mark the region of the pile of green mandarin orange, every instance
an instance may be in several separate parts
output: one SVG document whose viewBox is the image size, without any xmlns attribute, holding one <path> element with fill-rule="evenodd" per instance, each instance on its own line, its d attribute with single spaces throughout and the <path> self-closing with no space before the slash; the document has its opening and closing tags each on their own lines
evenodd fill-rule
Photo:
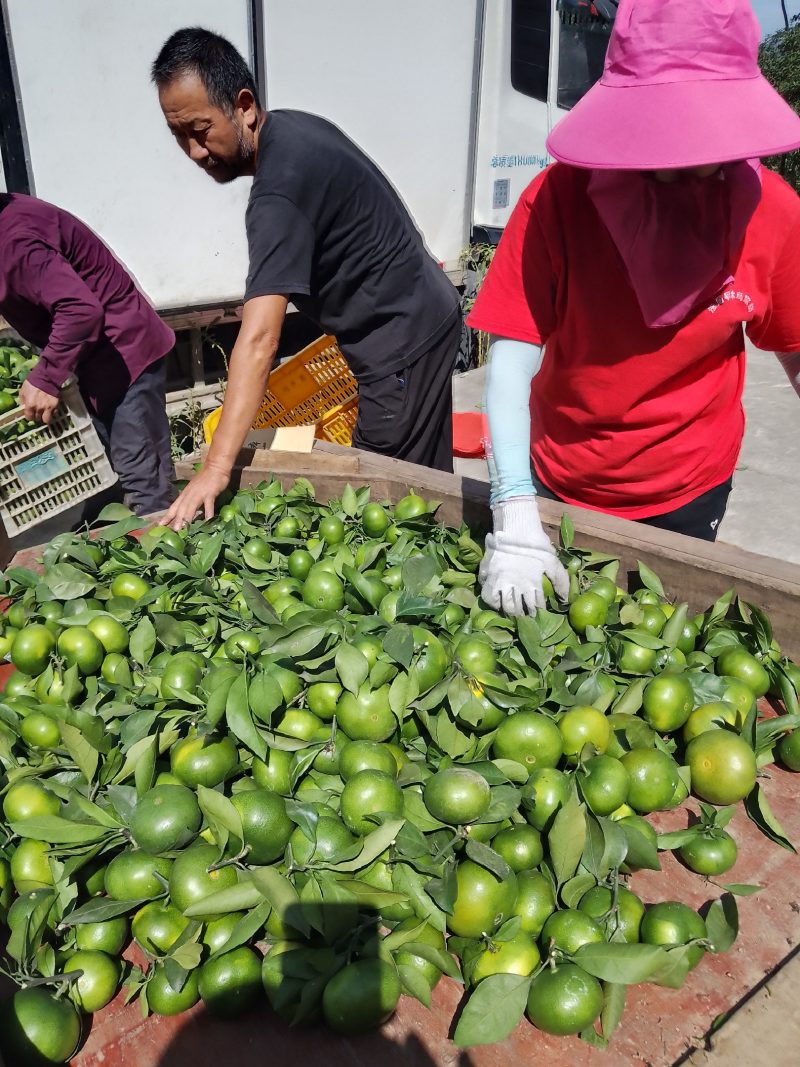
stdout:
<svg viewBox="0 0 800 1067">
<path fill-rule="evenodd" d="M 0 1048 L 10 1063 L 68 1062 L 87 1031 L 86 1018 L 123 992 L 147 1013 L 177 1015 L 202 1001 L 208 1011 L 227 1018 L 266 1002 L 289 1025 L 323 1023 L 346 1035 L 379 1026 L 408 994 L 427 1004 L 443 974 L 465 986 L 453 1041 L 462 1046 L 500 1041 L 520 1024 L 605 1046 L 622 1015 L 626 986 L 644 981 L 677 988 L 707 952 L 726 951 L 737 934 L 736 897 L 759 888 L 721 880 L 736 865 L 737 843 L 725 827 L 740 804 L 765 834 L 791 849 L 756 775 L 770 761 L 800 770 L 799 669 L 782 655 L 764 613 L 728 594 L 697 616 L 665 597 L 657 576 L 642 564 L 631 594 L 620 589 L 617 560 L 573 547 L 570 523 L 563 522 L 561 557 L 570 574 L 570 601 L 515 620 L 485 608 L 476 576 L 482 550 L 469 530 L 436 522 L 436 504 L 411 492 L 393 507 L 369 500 L 369 490 L 346 487 L 341 498 L 321 505 L 304 479 L 285 492 L 277 481 L 230 496 L 216 520 L 177 532 L 157 527 L 142 535 L 137 518 L 113 504 L 95 537 L 63 535 L 47 545 L 38 571 L 13 566 L 4 575 L 1 652 L 14 666 L 0 698 L 0 921 L 6 940 L 3 970 L 20 987 L 0 1008 Z M 658 869 L 665 848 L 706 879 L 711 901 L 700 913 L 669 895 L 643 903 L 630 879 L 638 868 Z M 680 806 L 680 829 L 659 834 L 649 814 Z M 757 698 L 771 694 L 779 715 L 758 710 Z"/>
</svg>

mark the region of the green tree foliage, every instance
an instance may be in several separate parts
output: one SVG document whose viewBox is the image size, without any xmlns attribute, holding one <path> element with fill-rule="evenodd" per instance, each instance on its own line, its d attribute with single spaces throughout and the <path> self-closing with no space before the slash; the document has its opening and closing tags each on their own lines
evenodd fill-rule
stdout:
<svg viewBox="0 0 800 1067">
<path fill-rule="evenodd" d="M 795 15 L 789 28 L 776 32 L 765 39 L 761 46 L 759 60 L 763 73 L 775 88 L 796 111 L 800 114 L 800 15 Z M 765 163 L 780 174 L 800 193 L 800 150 L 783 155 L 766 159 Z"/>
</svg>

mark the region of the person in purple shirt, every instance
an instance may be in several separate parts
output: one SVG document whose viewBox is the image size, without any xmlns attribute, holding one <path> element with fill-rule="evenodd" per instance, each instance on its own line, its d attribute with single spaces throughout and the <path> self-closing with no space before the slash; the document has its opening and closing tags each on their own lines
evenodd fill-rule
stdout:
<svg viewBox="0 0 800 1067">
<path fill-rule="evenodd" d="M 27 418 L 48 424 L 57 406 L 62 385 L 74 374 L 121 485 L 126 503 L 139 515 L 168 508 L 174 498 L 170 437 L 165 404 L 165 357 L 175 343 L 174 332 L 163 323 L 122 265 L 87 226 L 68 212 L 36 198 L 19 194 L 0 194 L 0 312 L 19 335 L 41 350 L 39 360 L 20 390 L 20 403 Z"/>
</svg>

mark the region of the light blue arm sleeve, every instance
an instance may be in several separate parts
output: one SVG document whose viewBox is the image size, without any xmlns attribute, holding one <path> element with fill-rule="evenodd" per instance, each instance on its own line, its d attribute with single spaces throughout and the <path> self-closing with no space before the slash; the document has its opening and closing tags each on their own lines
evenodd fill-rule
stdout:
<svg viewBox="0 0 800 1067">
<path fill-rule="evenodd" d="M 529 405 L 532 381 L 541 366 L 543 352 L 540 345 L 506 339 L 496 339 L 489 348 L 485 403 L 491 438 L 491 456 L 487 456 L 491 486 L 491 505 L 512 497 L 535 494 L 535 490 L 532 482 L 530 453 L 531 423 Z"/>
</svg>

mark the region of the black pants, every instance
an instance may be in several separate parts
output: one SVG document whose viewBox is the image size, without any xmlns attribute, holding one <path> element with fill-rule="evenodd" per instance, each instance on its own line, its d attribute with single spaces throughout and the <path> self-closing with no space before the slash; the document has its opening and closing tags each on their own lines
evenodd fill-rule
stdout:
<svg viewBox="0 0 800 1067">
<path fill-rule="evenodd" d="M 100 415 L 93 414 L 93 422 L 107 452 L 112 466 L 120 479 L 117 494 L 137 514 L 142 515 L 167 509 L 175 497 L 173 468 L 165 395 L 166 371 L 165 360 L 161 360 L 146 369 L 131 386 L 113 409 Z"/>
<path fill-rule="evenodd" d="M 359 384 L 359 412 L 352 443 L 354 447 L 449 472 L 453 471 L 452 440 L 452 376 L 461 340 L 462 320 L 459 311 L 446 333 L 430 349 L 401 371 L 371 383 Z"/>
<path fill-rule="evenodd" d="M 732 477 L 681 507 L 665 514 L 645 519 L 635 520 L 647 525 L 708 541 L 715 541 L 720 525 L 725 513 L 732 486 Z M 540 481 L 532 471 L 533 482 L 538 494 L 544 498 L 563 502 L 560 498 Z"/>
</svg>

